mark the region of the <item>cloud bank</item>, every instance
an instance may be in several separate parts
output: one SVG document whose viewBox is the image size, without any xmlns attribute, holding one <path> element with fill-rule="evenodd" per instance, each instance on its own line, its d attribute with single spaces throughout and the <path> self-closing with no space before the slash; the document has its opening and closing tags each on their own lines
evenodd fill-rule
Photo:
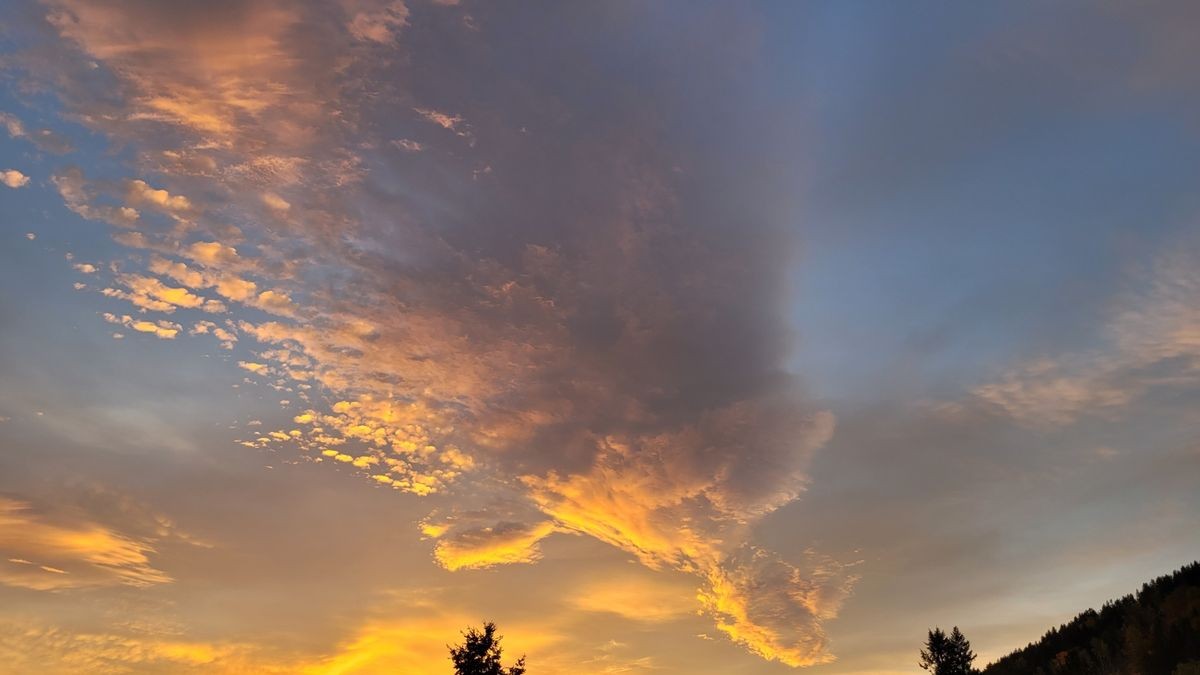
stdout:
<svg viewBox="0 0 1200 675">
<path fill-rule="evenodd" d="M 707 102 L 714 91 L 677 91 L 646 99 L 680 73 L 668 55 L 653 53 L 644 80 L 632 79 L 588 67 L 590 45 L 566 51 L 557 71 L 528 71 L 565 47 L 551 31 L 524 45 L 514 30 L 521 25 L 592 26 L 598 18 L 561 7 L 548 17 L 510 15 L 498 9 L 354 2 L 331 5 L 229 1 L 194 11 L 157 2 L 46 2 L 45 39 L 70 49 L 71 58 L 41 60 L 33 51 L 24 64 L 29 79 L 53 82 L 67 116 L 133 152 L 128 176 L 91 176 L 65 165 L 52 178 L 70 211 L 113 226 L 114 240 L 136 253 L 99 271 L 105 302 L 125 302 L 105 320 L 158 338 L 218 339 L 255 380 L 300 403 L 291 428 L 247 432 L 246 446 L 288 446 L 312 459 L 353 466 L 369 482 L 417 495 L 443 494 L 451 505 L 425 528 L 437 562 L 451 571 L 538 561 L 546 537 L 583 534 L 625 551 L 647 568 L 690 573 L 699 586 L 699 604 L 726 635 L 760 656 L 798 667 L 832 660 L 821 623 L 835 616 L 854 579 L 843 565 L 814 553 L 792 562 L 753 544 L 753 525 L 804 491 L 806 464 L 833 433 L 834 417 L 809 399 L 797 377 L 784 367 L 793 338 L 784 316 L 786 276 L 794 248 L 753 165 L 728 140 L 672 126 L 670 108 Z M 597 24 L 597 39 L 620 40 L 639 18 L 616 11 Z M 733 142 L 769 143 L 753 132 L 732 130 Z M 733 83 L 717 73 L 710 88 L 732 94 Z"/>
</svg>

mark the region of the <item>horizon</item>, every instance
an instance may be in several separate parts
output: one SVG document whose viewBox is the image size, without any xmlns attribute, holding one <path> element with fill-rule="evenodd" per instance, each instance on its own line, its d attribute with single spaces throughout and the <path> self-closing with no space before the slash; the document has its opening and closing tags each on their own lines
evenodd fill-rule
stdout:
<svg viewBox="0 0 1200 675">
<path fill-rule="evenodd" d="M 0 672 L 451 673 L 446 647 L 466 629 L 495 621 L 509 659 L 526 654 L 530 675 L 684 672 L 738 675 L 913 675 L 927 630 L 960 626 L 984 664 L 1040 639 L 1047 630 L 1199 559 L 1200 475 L 1200 177 L 1199 6 L 1181 1 L 1148 5 L 720 2 L 489 3 L 473 0 L 221 0 L 200 4 L 146 0 L 10 0 L 0 39 Z"/>
</svg>

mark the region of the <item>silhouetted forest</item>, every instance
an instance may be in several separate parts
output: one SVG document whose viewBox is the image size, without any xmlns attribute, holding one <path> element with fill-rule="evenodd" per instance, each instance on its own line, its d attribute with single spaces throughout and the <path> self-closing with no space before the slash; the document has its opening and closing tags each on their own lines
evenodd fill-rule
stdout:
<svg viewBox="0 0 1200 675">
<path fill-rule="evenodd" d="M 1042 639 L 1004 657 L 983 669 L 983 675 L 1200 675 L 1200 562 L 1195 562 L 1171 574 L 1146 583 L 1139 592 L 1105 604 L 1099 611 L 1089 609 L 1068 623 L 1050 630 Z"/>
</svg>

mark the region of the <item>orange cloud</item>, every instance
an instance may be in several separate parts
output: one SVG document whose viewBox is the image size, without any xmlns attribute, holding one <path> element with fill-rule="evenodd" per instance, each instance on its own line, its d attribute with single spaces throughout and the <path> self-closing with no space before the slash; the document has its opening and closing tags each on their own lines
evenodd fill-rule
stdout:
<svg viewBox="0 0 1200 675">
<path fill-rule="evenodd" d="M 161 339 L 174 339 L 183 328 L 178 324 L 162 320 L 156 321 L 136 320 L 128 315 L 119 316 L 109 313 L 104 313 L 103 316 L 108 323 L 120 324 L 139 332 L 152 334 Z"/>
<path fill-rule="evenodd" d="M 156 278 L 132 274 L 123 274 L 118 276 L 118 281 L 127 288 L 129 292 L 123 292 L 112 289 L 105 289 L 104 295 L 126 299 L 139 308 L 168 313 L 174 312 L 176 308 L 200 309 L 212 313 L 220 313 L 226 310 L 225 306 L 218 301 L 210 300 L 192 293 L 185 288 L 167 286 Z"/>
<path fill-rule="evenodd" d="M 284 34 L 297 19 L 295 13 L 273 3 L 249 3 L 234 22 L 217 22 L 206 16 L 179 17 L 180 8 L 136 7 L 116 3 L 53 0 L 47 19 L 64 38 L 76 44 L 82 51 L 116 71 L 133 89 L 127 120 L 180 125 L 228 146 L 238 141 L 238 117 L 262 115 L 288 101 L 290 73 L 294 61 Z"/>
<path fill-rule="evenodd" d="M 192 204 L 186 197 L 179 195 L 172 195 L 166 190 L 153 188 L 143 180 L 135 179 L 126 182 L 126 199 L 133 204 L 149 204 L 168 212 L 177 213 L 187 212 L 192 209 Z"/>
<path fill-rule="evenodd" d="M 187 250 L 187 256 L 203 265 L 212 266 L 231 263 L 238 259 L 237 249 L 213 240 L 208 242 L 196 242 L 190 245 Z"/>
<path fill-rule="evenodd" d="M 442 534 L 435 548 L 435 558 L 440 565 L 451 571 L 463 569 L 479 569 L 506 564 L 531 563 L 541 559 L 541 552 L 537 543 L 557 530 L 551 522 L 543 522 L 528 526 L 516 523 L 502 523 L 489 527 L 452 532 L 448 535 Z M 426 529 L 427 536 L 436 530 Z"/>
<path fill-rule="evenodd" d="M 171 577 L 149 564 L 154 548 L 147 542 L 123 535 L 99 524 L 85 521 L 57 522 L 34 512 L 29 504 L 0 496 L 0 552 L 10 557 L 6 563 L 0 565 L 0 583 L 40 590 L 56 590 L 116 584 L 147 586 L 171 582 Z"/>
<path fill-rule="evenodd" d="M 0 182 L 9 187 L 14 189 L 23 187 L 29 183 L 29 177 L 17 170 L 12 169 L 0 171 Z"/>
</svg>

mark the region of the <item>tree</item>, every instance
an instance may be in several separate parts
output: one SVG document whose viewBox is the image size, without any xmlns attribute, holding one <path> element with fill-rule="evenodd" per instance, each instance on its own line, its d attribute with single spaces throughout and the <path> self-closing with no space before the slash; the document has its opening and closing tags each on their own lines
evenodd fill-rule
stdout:
<svg viewBox="0 0 1200 675">
<path fill-rule="evenodd" d="M 454 664 L 456 675 L 522 675 L 526 672 L 524 655 L 512 667 L 505 669 L 501 663 L 501 651 L 500 643 L 503 637 L 496 633 L 496 625 L 491 622 L 485 622 L 482 633 L 471 627 L 464 634 L 464 643 L 460 646 L 449 646 L 450 658 Z"/>
<path fill-rule="evenodd" d="M 972 665 L 976 656 L 970 647 L 970 643 L 956 626 L 948 636 L 940 627 L 929 631 L 925 648 L 920 651 L 921 660 L 919 666 L 935 675 L 970 675 L 975 672 Z"/>
</svg>

